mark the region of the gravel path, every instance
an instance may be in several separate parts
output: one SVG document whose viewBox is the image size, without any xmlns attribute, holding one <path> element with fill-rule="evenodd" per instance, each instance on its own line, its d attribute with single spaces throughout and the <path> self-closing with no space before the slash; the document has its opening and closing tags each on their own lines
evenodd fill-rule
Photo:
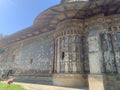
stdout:
<svg viewBox="0 0 120 90">
<path fill-rule="evenodd" d="M 81 89 L 71 88 L 63 87 L 53 86 L 45 85 L 35 84 L 21 83 L 16 82 L 14 83 L 20 85 L 27 90 L 89 90 L 87 89 Z"/>
</svg>

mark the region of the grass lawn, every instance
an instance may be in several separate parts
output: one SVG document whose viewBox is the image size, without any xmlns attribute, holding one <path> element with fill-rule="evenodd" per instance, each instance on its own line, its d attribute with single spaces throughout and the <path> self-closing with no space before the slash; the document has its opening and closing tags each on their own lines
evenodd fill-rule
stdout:
<svg viewBox="0 0 120 90">
<path fill-rule="evenodd" d="M 19 85 L 11 84 L 9 85 L 4 83 L 0 83 L 0 90 L 26 90 L 24 89 L 20 86 Z"/>
</svg>

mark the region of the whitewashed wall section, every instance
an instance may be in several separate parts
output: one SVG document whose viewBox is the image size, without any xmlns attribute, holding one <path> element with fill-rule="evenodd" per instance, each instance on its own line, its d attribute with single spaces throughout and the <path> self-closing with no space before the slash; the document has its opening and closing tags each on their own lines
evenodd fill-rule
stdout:
<svg viewBox="0 0 120 90">
<path fill-rule="evenodd" d="M 99 34 L 100 28 L 99 27 L 95 27 L 91 29 L 89 33 L 88 40 L 89 51 L 89 55 L 90 69 L 90 73 L 93 74 L 98 74 L 102 73 L 102 67 L 101 69 L 102 66 L 101 65 L 102 63 L 100 50 L 99 39 Z"/>
</svg>

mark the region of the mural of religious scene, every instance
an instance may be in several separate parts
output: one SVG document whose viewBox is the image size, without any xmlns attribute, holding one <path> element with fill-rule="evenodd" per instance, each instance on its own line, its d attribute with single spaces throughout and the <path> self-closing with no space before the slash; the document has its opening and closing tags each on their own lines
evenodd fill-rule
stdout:
<svg viewBox="0 0 120 90">
<path fill-rule="evenodd" d="M 84 72 L 86 73 L 90 73 L 89 61 L 88 56 L 88 51 L 89 53 L 88 49 L 89 51 L 88 47 L 87 36 L 83 36 L 81 37 L 82 47 L 82 55 L 81 55 L 83 62 Z"/>
<path fill-rule="evenodd" d="M 114 49 L 119 47 L 117 47 L 115 42 L 119 42 L 117 41 L 117 37 L 114 35 L 109 33 L 103 32 L 104 33 L 100 33 L 101 47 L 102 51 L 103 65 L 104 69 L 103 67 L 103 72 L 106 73 L 117 73 L 118 72 L 117 69 L 118 68 L 116 64 L 116 63 L 118 60 L 116 57 L 116 55 L 120 52 L 118 52 Z"/>
<path fill-rule="evenodd" d="M 34 38 L 36 39 L 32 38 L 34 39 L 28 40 L 24 42 L 23 43 L 19 51 L 21 52 L 17 52 L 16 50 L 16 52 L 18 56 L 15 56 L 15 59 L 14 64 L 15 64 L 14 68 L 16 69 L 16 73 L 19 74 L 26 75 L 30 75 L 34 74 L 32 75 L 46 74 L 50 74 L 52 71 L 52 53 L 53 55 L 52 50 L 53 50 L 52 47 L 53 46 L 51 41 L 51 37 L 50 39 L 41 39 L 37 38 L 39 39 Z M 45 41 L 46 40 L 48 41 Z"/>
<path fill-rule="evenodd" d="M 85 61 L 82 60 L 83 58 L 81 57 L 83 52 L 87 55 L 86 52 L 88 51 L 82 51 L 81 38 L 79 35 L 74 35 L 72 30 L 72 32 L 71 32 L 70 31 L 66 33 L 68 34 L 72 33 L 70 34 L 72 35 L 66 36 L 65 35 L 57 38 L 56 43 L 56 51 L 54 52 L 57 52 L 56 59 L 55 57 L 56 61 L 55 59 L 56 64 L 55 65 L 57 69 L 54 70 L 57 70 L 57 73 L 78 73 L 82 72 L 83 63 L 85 63 L 85 68 L 86 71 L 89 71 L 89 65 L 86 63 L 85 62 L 89 61 L 87 59 L 89 58 L 84 58 L 84 59 Z M 86 44 L 86 41 L 83 42 Z"/>
<path fill-rule="evenodd" d="M 16 43 L 14 44 L 13 44 L 10 46 L 3 49 L 4 50 L 1 54 L 0 52 L 0 57 L 1 63 L 0 64 L 1 70 L 7 71 L 11 70 L 13 73 L 11 74 L 15 74 L 16 72 L 16 67 L 19 67 L 17 63 L 15 62 L 18 62 L 19 54 L 20 49 L 19 51 L 20 43 Z M 17 55 L 16 56 L 16 54 L 17 54 Z"/>
<path fill-rule="evenodd" d="M 114 47 L 115 57 L 117 65 L 118 73 L 120 73 L 120 33 L 117 33 L 112 35 L 113 39 L 113 41 L 114 43 L 113 42 Z"/>
<path fill-rule="evenodd" d="M 0 63 L 1 61 L 0 65 L 0 69 L 1 67 L 0 72 L 4 69 L 4 67 L 6 59 L 5 57 L 8 55 L 4 52 L 6 52 L 5 49 L 1 48 L 0 49 Z"/>
</svg>

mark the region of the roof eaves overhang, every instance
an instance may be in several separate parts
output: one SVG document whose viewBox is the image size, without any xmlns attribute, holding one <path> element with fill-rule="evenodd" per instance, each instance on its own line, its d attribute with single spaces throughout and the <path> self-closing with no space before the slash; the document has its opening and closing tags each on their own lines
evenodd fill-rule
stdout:
<svg viewBox="0 0 120 90">
<path fill-rule="evenodd" d="M 27 38 L 29 38 L 43 33 L 53 30 L 55 30 L 56 26 L 58 23 L 67 19 L 82 19 L 82 20 L 92 17 L 96 15 L 98 15 L 102 13 L 106 16 L 113 14 L 119 14 L 120 12 L 120 2 L 119 0 L 117 1 L 112 0 L 109 2 L 103 2 L 103 1 L 98 3 L 86 2 L 74 3 L 70 3 L 60 4 L 50 8 L 45 11 L 36 17 L 36 18 L 32 26 L 29 27 L 18 32 L 4 38 L 0 40 L 0 46 L 5 46 L 3 45 L 13 43 Z"/>
</svg>

